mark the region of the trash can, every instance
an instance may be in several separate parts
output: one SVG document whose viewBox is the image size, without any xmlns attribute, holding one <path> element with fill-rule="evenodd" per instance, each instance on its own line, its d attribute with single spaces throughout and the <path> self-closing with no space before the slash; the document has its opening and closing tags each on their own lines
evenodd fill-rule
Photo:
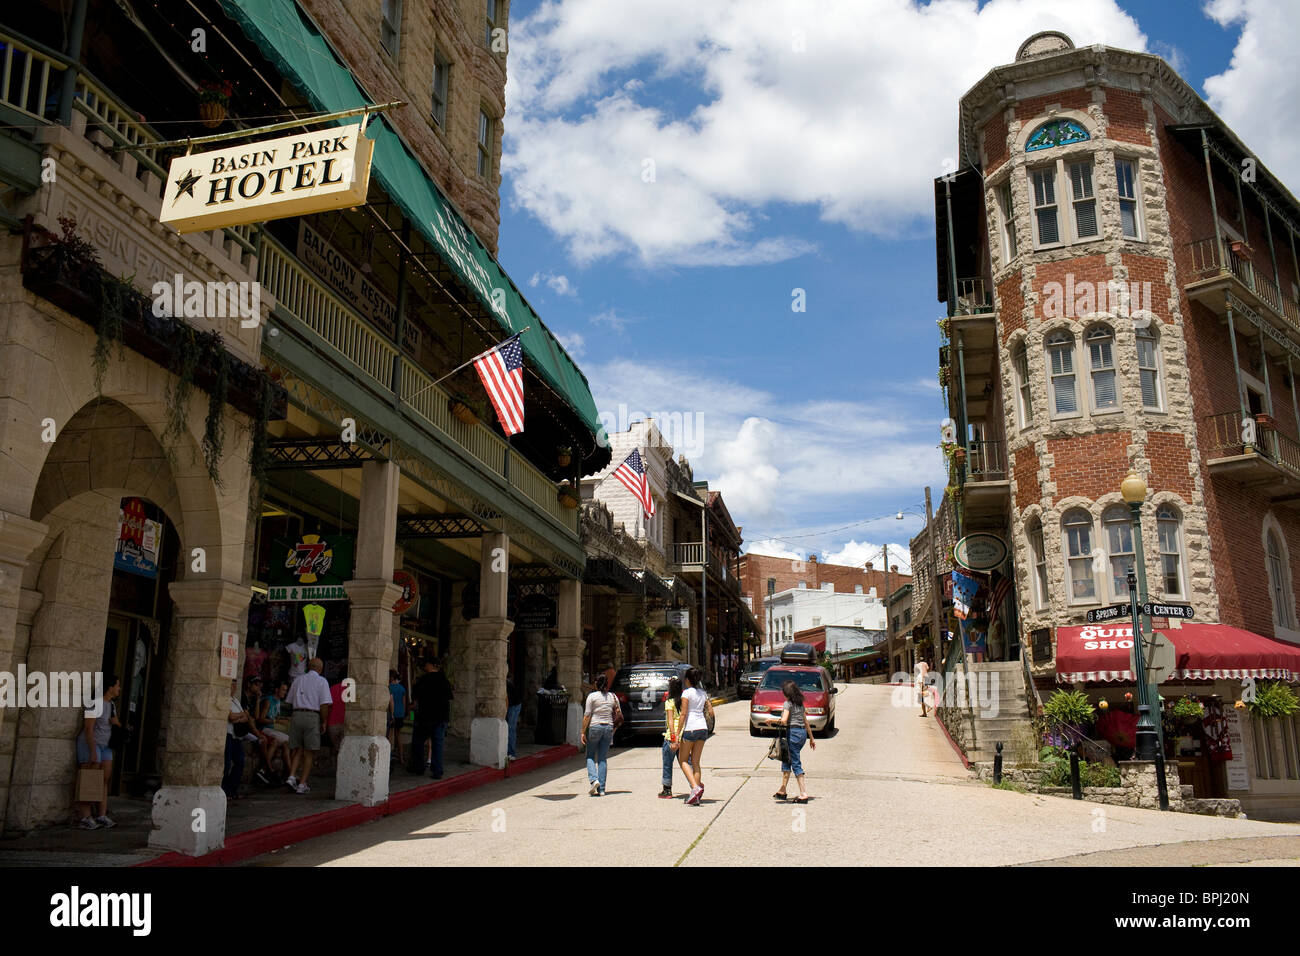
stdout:
<svg viewBox="0 0 1300 956">
<path fill-rule="evenodd" d="M 539 692 L 538 697 L 537 719 L 535 731 L 535 742 L 539 744 L 564 744 L 566 735 L 568 698 L 566 694 Z"/>
</svg>

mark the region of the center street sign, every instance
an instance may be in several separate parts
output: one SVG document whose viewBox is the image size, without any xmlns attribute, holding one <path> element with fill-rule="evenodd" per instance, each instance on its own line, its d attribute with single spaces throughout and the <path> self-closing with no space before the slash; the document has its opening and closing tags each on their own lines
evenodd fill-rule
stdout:
<svg viewBox="0 0 1300 956">
<path fill-rule="evenodd" d="M 1168 604 L 1149 601 L 1141 605 L 1140 609 L 1143 615 L 1160 617 L 1185 619 L 1189 620 L 1194 618 L 1194 608 L 1188 604 Z"/>
<path fill-rule="evenodd" d="M 159 221 L 170 224 L 182 234 L 366 204 L 373 144 L 362 132 L 361 122 L 177 157 L 171 162 Z"/>
</svg>

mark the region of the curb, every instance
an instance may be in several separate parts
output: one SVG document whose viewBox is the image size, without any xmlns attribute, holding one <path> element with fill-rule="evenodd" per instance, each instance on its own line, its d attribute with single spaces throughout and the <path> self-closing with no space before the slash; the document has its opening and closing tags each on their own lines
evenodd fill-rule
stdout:
<svg viewBox="0 0 1300 956">
<path fill-rule="evenodd" d="M 197 857 L 171 851 L 132 866 L 140 867 L 213 866 L 234 863 L 300 842 L 411 809 L 419 805 L 532 771 L 569 758 L 579 751 L 575 746 L 560 745 L 508 763 L 505 769 L 485 767 L 442 781 L 426 784 L 396 793 L 380 804 L 369 807 L 357 804 L 329 810 L 294 820 L 269 825 L 230 837 L 221 848 Z"/>
</svg>

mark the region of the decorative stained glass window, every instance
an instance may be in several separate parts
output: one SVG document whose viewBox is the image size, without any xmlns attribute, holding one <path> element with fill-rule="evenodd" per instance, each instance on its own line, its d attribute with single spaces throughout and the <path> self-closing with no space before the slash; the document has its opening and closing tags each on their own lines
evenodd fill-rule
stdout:
<svg viewBox="0 0 1300 956">
<path fill-rule="evenodd" d="M 1051 148 L 1085 141 L 1090 138 L 1089 134 L 1079 123 L 1066 119 L 1049 121 L 1038 128 L 1029 138 L 1025 147 L 1026 152 Z"/>
</svg>

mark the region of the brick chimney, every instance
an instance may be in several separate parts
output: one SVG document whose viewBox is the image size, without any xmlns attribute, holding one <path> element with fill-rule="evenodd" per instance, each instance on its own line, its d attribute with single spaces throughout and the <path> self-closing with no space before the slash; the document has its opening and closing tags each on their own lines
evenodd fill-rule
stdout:
<svg viewBox="0 0 1300 956">
<path fill-rule="evenodd" d="M 873 562 L 867 562 L 865 566 L 866 572 L 871 573 L 873 570 Z"/>
<path fill-rule="evenodd" d="M 897 574 L 899 570 L 899 566 L 895 564 L 890 566 L 891 573 Z"/>
</svg>

